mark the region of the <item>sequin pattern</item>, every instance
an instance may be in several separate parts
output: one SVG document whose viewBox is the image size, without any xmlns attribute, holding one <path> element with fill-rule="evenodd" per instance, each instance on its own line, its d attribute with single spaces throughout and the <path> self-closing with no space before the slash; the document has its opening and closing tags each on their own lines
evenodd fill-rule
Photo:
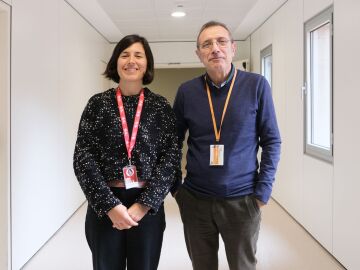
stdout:
<svg viewBox="0 0 360 270">
<path fill-rule="evenodd" d="M 73 162 L 74 170 L 81 187 L 89 203 L 99 217 L 103 216 L 111 209 L 122 202 L 113 194 L 106 182 L 123 178 L 122 168 L 128 164 L 128 159 L 117 105 L 115 88 L 92 96 L 85 108 L 80 121 Z M 147 181 L 147 185 L 136 201 L 150 207 L 150 213 L 156 213 L 175 180 L 176 171 L 180 163 L 180 152 L 178 146 L 178 140 L 176 135 L 175 116 L 168 102 L 162 96 L 155 94 L 145 87 L 145 99 L 135 146 L 132 153 L 132 162 L 137 168 L 139 179 Z M 136 109 L 138 100 L 138 96 L 122 96 L 127 118 L 131 129 Z"/>
</svg>

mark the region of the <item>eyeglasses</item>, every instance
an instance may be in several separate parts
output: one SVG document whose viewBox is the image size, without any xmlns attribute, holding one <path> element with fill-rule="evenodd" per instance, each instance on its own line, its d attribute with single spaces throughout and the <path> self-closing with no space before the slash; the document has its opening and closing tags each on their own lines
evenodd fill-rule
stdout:
<svg viewBox="0 0 360 270">
<path fill-rule="evenodd" d="M 217 38 L 219 39 L 212 40 L 208 40 L 201 44 L 200 43 L 200 48 L 203 50 L 208 50 L 212 48 L 215 42 L 218 47 L 222 47 L 222 48 L 226 47 L 228 43 L 231 40 L 229 40 L 225 38 Z"/>
</svg>

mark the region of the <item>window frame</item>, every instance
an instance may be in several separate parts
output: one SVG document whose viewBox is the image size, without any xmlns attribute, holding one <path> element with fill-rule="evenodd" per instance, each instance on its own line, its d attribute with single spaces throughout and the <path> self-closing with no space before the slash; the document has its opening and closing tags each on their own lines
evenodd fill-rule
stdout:
<svg viewBox="0 0 360 270">
<path fill-rule="evenodd" d="M 269 83 L 272 88 L 273 76 L 273 70 L 272 66 L 273 66 L 272 48 L 272 44 L 271 44 L 269 45 L 260 51 L 260 60 L 261 76 L 262 74 L 265 78 L 264 69 L 264 61 L 266 57 L 270 56 L 272 57 L 271 68 L 271 76 L 270 80 L 271 80 Z"/>
<path fill-rule="evenodd" d="M 304 153 L 328 162 L 333 163 L 334 148 L 333 133 L 333 60 L 333 7 L 331 6 L 310 19 L 304 23 L 304 76 L 303 97 L 305 97 L 304 102 Z M 312 50 L 311 33 L 320 28 L 328 23 L 330 28 L 329 47 L 330 68 L 329 72 L 330 78 L 329 84 L 330 92 L 329 94 L 330 98 L 330 113 L 329 117 L 330 131 L 329 137 L 330 141 L 330 150 L 323 147 L 312 144 L 309 134 L 313 134 L 312 130 L 313 130 L 312 116 L 308 114 L 309 108 L 314 103 L 308 101 L 311 99 L 312 91 L 311 87 L 312 85 L 312 71 L 313 59 L 311 56 Z"/>
</svg>

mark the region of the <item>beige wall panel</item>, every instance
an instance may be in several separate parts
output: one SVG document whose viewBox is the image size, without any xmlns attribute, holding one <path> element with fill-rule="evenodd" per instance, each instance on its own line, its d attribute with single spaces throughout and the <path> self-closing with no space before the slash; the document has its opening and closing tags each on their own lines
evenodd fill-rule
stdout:
<svg viewBox="0 0 360 270">
<path fill-rule="evenodd" d="M 358 168 L 360 163 L 360 126 L 358 123 L 358 117 L 360 114 L 360 108 L 359 104 L 360 96 L 358 79 L 360 72 L 360 56 L 359 52 L 360 44 L 360 19 L 359 15 L 360 7 L 360 1 L 356 0 L 334 0 L 334 34 L 335 38 L 334 43 L 334 157 L 334 199 L 333 203 L 334 213 L 334 237 L 333 241 L 334 251 L 334 255 L 350 270 L 360 269 L 359 243 L 360 241 L 360 212 L 358 208 L 359 201 L 360 179 Z"/>
<path fill-rule="evenodd" d="M 303 214 L 302 197 L 303 199 L 303 174 L 302 170 L 303 154 L 303 128 L 302 124 L 303 112 L 303 105 L 300 93 L 302 82 L 302 26 L 301 5 L 301 1 L 297 0 L 287 2 L 277 13 L 274 17 L 273 44 L 273 62 L 274 72 L 273 86 L 275 105 L 280 103 L 284 106 L 277 109 L 283 142 L 282 145 L 282 153 L 277 180 L 278 180 L 274 193 L 274 197 L 281 202 L 288 211 L 301 222 Z"/>
</svg>

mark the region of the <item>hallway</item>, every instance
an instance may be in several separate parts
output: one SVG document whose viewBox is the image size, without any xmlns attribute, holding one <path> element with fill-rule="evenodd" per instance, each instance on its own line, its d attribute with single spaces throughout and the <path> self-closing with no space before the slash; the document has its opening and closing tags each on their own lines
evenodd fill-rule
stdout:
<svg viewBox="0 0 360 270">
<path fill-rule="evenodd" d="M 340 270 L 344 268 L 331 256 L 300 226 L 274 201 L 270 200 L 268 207 L 263 208 L 262 215 L 262 224 L 258 246 L 258 270 Z M 86 242 L 84 234 L 84 221 L 86 210 L 86 204 L 84 204 L 73 216 L 56 234 L 22 269 L 25 270 L 87 270 L 91 269 L 91 255 Z M 175 201 L 169 195 L 166 200 L 167 227 L 165 233 L 162 254 L 158 270 L 184 270 L 191 269 L 191 265 L 187 255 L 182 232 L 182 226 Z M 228 269 L 223 246 L 220 246 L 219 259 L 219 270 L 223 270 Z"/>
</svg>

